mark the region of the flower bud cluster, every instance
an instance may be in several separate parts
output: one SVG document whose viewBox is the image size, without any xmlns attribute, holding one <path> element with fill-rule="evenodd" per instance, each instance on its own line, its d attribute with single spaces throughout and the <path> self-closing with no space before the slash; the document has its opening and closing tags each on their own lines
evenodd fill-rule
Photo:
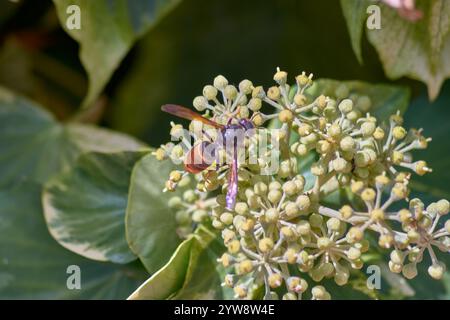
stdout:
<svg viewBox="0 0 450 320">
<path fill-rule="evenodd" d="M 348 284 L 352 271 L 363 268 L 364 254 L 370 250 L 368 239 L 374 235 L 378 238 L 377 246 L 391 251 L 389 265 L 392 272 L 402 273 L 408 280 L 416 276 L 418 264 L 427 250 L 430 259 L 428 273 L 435 279 L 442 278 L 446 266 L 436 257 L 435 248 L 447 254 L 450 250 L 450 222 L 444 220 L 449 210 L 449 201 L 441 200 L 426 207 L 419 199 L 409 199 L 410 193 L 409 183 L 413 174 L 422 175 L 432 171 L 425 162 L 413 160 L 412 151 L 426 148 L 431 139 L 423 137 L 422 130 L 405 130 L 400 112 L 390 116 L 387 124 L 371 115 L 372 102 L 369 96 L 355 95 L 344 85 L 337 87 L 332 97 L 323 95 L 312 97 L 307 90 L 313 85 L 312 74 L 302 73 L 295 78 L 295 84 L 289 86 L 286 72 L 277 69 L 274 78 L 276 85 L 266 89 L 245 79 L 235 86 L 222 76 L 217 76 L 212 84 L 204 87 L 202 95 L 194 99 L 193 106 L 206 117 L 222 125 L 237 123 L 241 119 L 248 119 L 257 127 L 269 131 L 278 122 L 277 143 L 267 153 L 280 153 L 280 164 L 277 171 L 268 175 L 261 172 L 268 166 L 266 159 L 258 158 L 257 164 L 248 162 L 250 149 L 258 147 L 259 133 L 246 138 L 237 174 L 238 188 L 234 208 L 227 207 L 226 195 L 229 188 L 231 165 L 222 161 L 220 157 L 207 168 L 195 175 L 195 188 L 185 180 L 190 177 L 185 167 L 171 172 L 165 187 L 165 191 L 173 191 L 178 187 L 186 188 L 182 196 L 173 197 L 168 205 L 176 209 L 180 235 L 185 236 L 198 224 L 213 226 L 222 237 L 226 250 L 218 260 L 227 270 L 223 285 L 233 289 L 236 298 L 252 298 L 259 288 L 264 288 L 264 299 L 331 299 L 330 294 L 323 285 L 323 279 L 332 279 L 339 287 Z M 193 120 L 188 131 L 195 141 L 187 146 L 171 142 L 154 151 L 156 158 L 182 164 L 192 147 L 204 141 L 215 142 L 218 133 L 208 132 L 208 124 L 198 131 Z M 338 190 L 345 190 L 355 198 L 331 208 L 327 203 L 327 196 Z M 316 160 L 305 173 L 299 171 L 299 161 L 312 154 Z M 182 125 L 172 123 L 171 135 L 174 141 L 182 136 Z"/>
</svg>

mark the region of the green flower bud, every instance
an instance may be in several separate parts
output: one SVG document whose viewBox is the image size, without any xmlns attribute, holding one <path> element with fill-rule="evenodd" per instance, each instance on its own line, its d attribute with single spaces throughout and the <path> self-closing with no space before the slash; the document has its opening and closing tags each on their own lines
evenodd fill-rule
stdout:
<svg viewBox="0 0 450 320">
<path fill-rule="evenodd" d="M 249 109 L 255 112 L 260 110 L 262 103 L 260 98 L 252 98 L 247 105 Z"/>
<path fill-rule="evenodd" d="M 181 210 L 176 213 L 175 218 L 178 224 L 181 225 L 185 225 L 191 223 L 191 219 L 190 215 L 187 211 L 183 210 Z"/>
<path fill-rule="evenodd" d="M 218 92 L 216 88 L 210 85 L 206 85 L 203 89 L 203 95 L 205 98 L 209 100 L 214 100 L 212 99 L 216 98 Z"/>
<path fill-rule="evenodd" d="M 279 216 L 279 211 L 275 208 L 269 208 L 269 209 L 265 211 L 265 220 L 269 223 L 274 223 L 278 222 Z"/>
<path fill-rule="evenodd" d="M 340 148 L 344 151 L 353 151 L 355 148 L 355 142 L 353 138 L 349 136 L 345 136 L 340 142 Z"/>
<path fill-rule="evenodd" d="M 227 85 L 224 90 L 224 95 L 227 99 L 234 100 L 237 96 L 237 92 L 238 94 L 236 87 L 235 87 L 232 85 Z"/>
<path fill-rule="evenodd" d="M 437 280 L 443 279 L 442 278 L 445 272 L 446 268 L 445 264 L 439 261 L 437 261 L 428 268 L 428 272 L 431 277 Z"/>
<path fill-rule="evenodd" d="M 409 263 L 403 266 L 402 272 L 403 276 L 408 279 L 412 279 L 416 277 L 418 273 L 416 265 L 416 263 Z"/>
<path fill-rule="evenodd" d="M 252 82 L 246 79 L 244 80 L 242 80 L 239 84 L 239 89 L 242 93 L 246 94 L 250 94 L 252 92 L 253 86 Z"/>
<path fill-rule="evenodd" d="M 208 102 L 206 98 L 202 96 L 198 96 L 194 98 L 193 103 L 194 108 L 201 112 L 202 112 L 207 108 L 208 104 Z"/>
<path fill-rule="evenodd" d="M 365 121 L 361 126 L 361 132 L 365 138 L 366 137 L 372 136 L 376 129 L 376 124 L 370 121 Z"/>
<path fill-rule="evenodd" d="M 213 83 L 215 85 L 213 86 L 220 90 L 224 90 L 227 85 L 228 85 L 228 81 L 224 76 L 220 75 L 216 76 Z"/>
<path fill-rule="evenodd" d="M 208 214 L 206 210 L 198 209 L 200 210 L 195 210 L 192 215 L 192 220 L 195 222 L 201 222 L 205 219 L 207 218 Z"/>
<path fill-rule="evenodd" d="M 341 101 L 338 106 L 339 109 L 342 113 L 347 114 L 352 111 L 353 107 L 353 103 L 352 100 L 348 99 L 345 99 Z"/>
<path fill-rule="evenodd" d="M 275 86 L 273 86 L 269 88 L 267 92 L 267 97 L 272 100 L 278 100 L 280 97 L 281 93 L 279 88 Z"/>
<path fill-rule="evenodd" d="M 314 228 L 320 228 L 322 226 L 323 222 L 323 217 L 320 215 L 315 213 L 310 215 L 309 220 L 310 225 Z"/>
</svg>

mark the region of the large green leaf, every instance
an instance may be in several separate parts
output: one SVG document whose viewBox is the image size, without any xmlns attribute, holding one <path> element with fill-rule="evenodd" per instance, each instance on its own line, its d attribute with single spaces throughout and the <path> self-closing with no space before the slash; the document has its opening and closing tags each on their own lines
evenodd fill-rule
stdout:
<svg viewBox="0 0 450 320">
<path fill-rule="evenodd" d="M 127 263 L 137 258 L 129 249 L 125 234 L 125 215 L 130 178 L 133 166 L 145 153 L 139 152 L 123 152 L 110 154 L 96 153 L 88 153 L 81 156 L 70 170 L 55 177 L 45 186 L 43 194 L 43 205 L 45 217 L 51 234 L 64 247 L 88 258 L 101 261 L 110 261 L 118 263 Z"/>
<path fill-rule="evenodd" d="M 345 86 L 350 96 L 358 108 L 358 98 L 364 96 L 370 98 L 370 107 L 369 112 L 380 120 L 387 120 L 389 116 L 396 113 L 398 109 L 401 113 L 405 112 L 408 106 L 410 95 L 409 89 L 405 87 L 383 84 L 375 84 L 359 81 L 341 81 L 329 79 L 317 79 L 307 93 L 316 96 L 322 94 L 332 97 L 336 97 L 336 91 Z"/>
<path fill-rule="evenodd" d="M 383 64 L 384 70 L 387 76 L 392 79 L 396 79 L 405 76 L 427 83 L 429 96 L 432 100 L 436 98 L 445 79 L 450 76 L 450 32 L 450 2 L 446 0 L 423 0 L 417 2 L 417 8 L 423 12 L 423 18 L 414 23 L 399 16 L 395 9 L 383 4 L 379 4 L 381 8 L 381 29 L 366 30 L 368 40 L 376 49 Z M 346 0 L 341 0 L 342 7 L 352 41 L 352 45 L 357 56 L 361 56 L 360 50 L 362 30 L 367 17 L 366 8 L 374 2 L 367 0 L 356 1 Z"/>
<path fill-rule="evenodd" d="M 167 264 L 139 287 L 129 298 L 133 300 L 168 299 L 175 299 L 180 300 L 187 299 L 191 300 L 198 299 L 218 299 L 231 298 L 232 290 L 221 288 L 221 277 L 224 273 L 217 259 L 224 250 L 223 246 L 216 237 L 204 228 L 200 228 L 193 236 L 181 243 Z"/>
<path fill-rule="evenodd" d="M 159 161 L 152 155 L 147 155 L 138 162 L 133 170 L 131 178 L 126 216 L 126 230 L 128 243 L 133 252 L 139 257 L 150 273 L 155 272 L 166 263 L 179 243 L 181 242 L 176 232 L 177 224 L 175 217 L 175 211 L 168 206 L 168 201 L 173 195 L 173 193 L 163 193 L 162 190 L 168 177 L 170 171 L 173 167 L 169 160 L 165 161 Z"/>
<path fill-rule="evenodd" d="M 88 74 L 90 83 L 87 95 L 84 101 L 85 107 L 93 102 L 101 92 L 120 63 L 132 46 L 134 42 L 154 25 L 173 7 L 181 0 L 135 0 L 131 1 L 125 0 L 53 0 L 61 23 L 64 28 L 80 45 L 80 58 Z M 81 28 L 69 30 L 66 24 L 68 17 L 67 8 L 72 5 L 76 5 L 80 8 L 81 18 Z"/>
<path fill-rule="evenodd" d="M 95 262 L 75 254 L 61 247 L 49 234 L 42 215 L 40 196 L 41 186 L 25 180 L 23 184 L 0 190 L 0 299 L 122 299 L 128 296 L 137 285 L 144 280 L 146 274 L 139 264 L 118 265 L 110 263 Z M 79 266 L 81 273 L 81 289 L 69 290 L 66 285 L 68 277 L 67 268 L 72 265 Z"/>
<path fill-rule="evenodd" d="M 363 59 L 362 60 L 361 39 L 363 34 L 363 30 L 362 26 L 366 20 L 366 14 L 367 4 L 365 1 L 345 0 L 341 0 L 341 5 L 344 16 L 346 20 L 347 25 L 350 35 L 352 48 L 359 62 L 362 63 Z"/>
<path fill-rule="evenodd" d="M 421 177 L 415 176 L 411 179 L 413 189 L 430 197 L 429 201 L 444 198 L 450 200 L 450 172 L 448 167 L 450 162 L 450 146 L 449 142 L 450 128 L 447 123 L 450 118 L 450 111 L 448 107 L 450 99 L 450 83 L 449 80 L 443 88 L 442 93 L 434 103 L 428 103 L 425 93 L 413 101 L 405 116 L 406 127 L 424 128 L 423 134 L 427 137 L 431 137 L 432 141 L 429 144 L 427 149 L 416 151 L 414 155 L 416 159 L 424 159 L 434 171 Z"/>
<path fill-rule="evenodd" d="M 181 243 L 165 266 L 160 269 L 147 280 L 127 298 L 131 300 L 160 300 L 169 298 L 172 294 L 176 292 L 181 288 L 186 275 L 189 264 L 192 248 L 195 244 L 196 249 L 198 245 L 197 241 L 193 236 Z"/>
<path fill-rule="evenodd" d="M 72 123 L 64 125 L 57 122 L 51 114 L 29 100 L 16 95 L 9 91 L 0 87 L 0 186 L 5 186 L 24 177 L 29 177 L 38 182 L 43 183 L 49 179 L 52 175 L 68 168 L 81 153 L 90 151 L 111 152 L 117 152 L 127 150 L 136 150 L 141 148 L 142 144 L 131 137 L 105 129 L 101 129 L 91 126 Z"/>
</svg>

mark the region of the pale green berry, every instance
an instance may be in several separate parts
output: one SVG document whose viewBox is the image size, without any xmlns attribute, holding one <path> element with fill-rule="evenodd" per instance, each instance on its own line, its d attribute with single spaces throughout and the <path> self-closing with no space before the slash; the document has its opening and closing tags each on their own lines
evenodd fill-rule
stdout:
<svg viewBox="0 0 450 320">
<path fill-rule="evenodd" d="M 400 140 L 404 139 L 407 133 L 407 132 L 403 127 L 397 126 L 398 127 L 394 127 L 392 132 L 393 136 L 396 140 Z"/>
<path fill-rule="evenodd" d="M 203 89 L 203 95 L 206 99 L 211 100 L 215 99 L 217 95 L 218 91 L 217 90 L 214 86 L 208 85 L 206 85 Z"/>
<path fill-rule="evenodd" d="M 311 230 L 311 226 L 309 222 L 307 221 L 302 220 L 297 223 L 296 229 L 298 234 L 302 236 L 306 236 L 310 234 Z"/>
<path fill-rule="evenodd" d="M 220 221 L 226 225 L 231 225 L 233 222 L 233 218 L 234 218 L 232 214 L 228 212 L 224 213 L 220 216 Z"/>
<path fill-rule="evenodd" d="M 243 79 L 239 84 L 239 89 L 242 93 L 246 94 L 250 94 L 252 92 L 253 86 L 252 82 L 246 79 Z"/>
<path fill-rule="evenodd" d="M 272 100 L 278 100 L 280 98 L 281 94 L 279 87 L 273 86 L 267 90 L 267 97 Z"/>
<path fill-rule="evenodd" d="M 212 224 L 212 225 L 215 229 L 219 229 L 219 230 L 224 228 L 225 226 L 221 221 L 217 219 L 213 219 Z"/>
<path fill-rule="evenodd" d="M 311 204 L 311 202 L 308 196 L 304 194 L 299 196 L 298 196 L 296 200 L 296 203 L 299 209 L 299 210 L 304 211 L 308 210 Z"/>
<path fill-rule="evenodd" d="M 328 230 L 337 232 L 339 231 L 341 227 L 341 223 L 339 219 L 335 218 L 331 218 L 326 222 L 327 228 Z"/>
<path fill-rule="evenodd" d="M 328 128 L 327 132 L 331 137 L 335 138 L 340 136 L 342 132 L 342 131 L 341 127 L 337 124 L 333 124 Z"/>
<path fill-rule="evenodd" d="M 323 286 L 316 286 L 312 288 L 311 292 L 312 294 L 314 299 L 319 300 L 328 300 L 330 299 L 330 295 L 329 294 Z"/>
<path fill-rule="evenodd" d="M 268 283 L 271 288 L 277 288 L 281 286 L 282 282 L 283 279 L 281 275 L 277 273 L 272 273 L 268 278 Z"/>
<path fill-rule="evenodd" d="M 261 109 L 262 103 L 260 98 L 252 98 L 247 105 L 247 107 L 251 110 L 255 112 Z"/>
<path fill-rule="evenodd" d="M 350 247 L 347 252 L 347 257 L 351 260 L 355 260 L 359 259 L 361 255 L 361 251 L 358 248 L 354 247 Z"/>
<path fill-rule="evenodd" d="M 202 96 L 198 96 L 194 98 L 193 103 L 194 108 L 201 112 L 202 112 L 207 108 L 208 104 L 208 102 L 206 98 Z"/>
<path fill-rule="evenodd" d="M 270 238 L 261 238 L 263 239 L 259 240 L 258 245 L 259 250 L 263 253 L 266 253 L 273 249 L 274 244 L 273 240 Z"/>
<path fill-rule="evenodd" d="M 398 250 L 393 250 L 390 254 L 390 258 L 393 263 L 398 264 L 403 264 L 404 258 L 404 253 L 402 251 Z"/>
<path fill-rule="evenodd" d="M 183 225 L 185 225 L 191 223 L 191 219 L 190 215 L 187 211 L 183 210 L 176 212 L 175 218 L 178 224 Z"/>
<path fill-rule="evenodd" d="M 286 195 L 291 196 L 296 194 L 298 190 L 297 185 L 294 181 L 291 180 L 284 183 L 282 188 Z"/>
<path fill-rule="evenodd" d="M 439 261 L 438 261 L 434 263 L 428 268 L 428 272 L 431 277 L 437 280 L 443 279 L 442 278 L 446 269 L 445 264 Z"/>
<path fill-rule="evenodd" d="M 320 228 L 322 226 L 323 222 L 323 216 L 315 213 L 311 215 L 310 214 L 309 221 L 310 225 L 315 228 Z"/>
<path fill-rule="evenodd" d="M 293 202 L 288 202 L 285 207 L 284 209 L 286 214 L 289 218 L 297 216 L 299 213 L 299 209 L 297 205 Z"/>
<path fill-rule="evenodd" d="M 361 116 L 361 113 L 357 110 L 353 110 L 348 113 L 347 112 L 346 118 L 352 122 L 356 122 Z"/>
<path fill-rule="evenodd" d="M 348 269 L 344 267 L 340 267 L 340 268 L 336 270 L 336 272 L 334 276 L 334 280 L 337 285 L 341 286 L 346 285 L 349 279 L 350 273 Z"/>
<path fill-rule="evenodd" d="M 186 190 L 183 194 L 183 199 L 187 202 L 191 203 L 195 202 L 198 198 L 198 197 L 194 190 Z"/>
<path fill-rule="evenodd" d="M 353 151 L 355 147 L 355 142 L 353 138 L 349 136 L 345 136 L 340 142 L 340 146 L 343 151 Z"/>
<path fill-rule="evenodd" d="M 371 188 L 367 188 L 363 190 L 360 196 L 361 196 L 361 199 L 365 201 L 371 202 L 375 200 L 376 194 L 375 190 Z"/>
<path fill-rule="evenodd" d="M 275 208 L 269 208 L 269 209 L 265 211 L 265 220 L 269 223 L 275 223 L 278 221 L 279 217 L 279 211 Z"/>
<path fill-rule="evenodd" d="M 436 210 L 439 215 L 444 215 L 448 214 L 450 205 L 449 201 L 442 199 L 443 200 L 439 200 L 436 204 Z"/>
<path fill-rule="evenodd" d="M 282 296 L 282 300 L 298 300 L 297 295 L 295 293 L 289 292 L 287 293 L 286 293 Z"/>
<path fill-rule="evenodd" d="M 266 194 L 268 190 L 268 186 L 265 183 L 261 182 L 257 182 L 254 186 L 254 191 L 256 195 L 258 195 L 262 196 Z"/>
<path fill-rule="evenodd" d="M 195 222 L 201 222 L 205 219 L 206 219 L 208 215 L 207 211 L 202 209 L 197 209 L 199 210 L 195 210 L 192 215 L 192 220 Z"/>
<path fill-rule="evenodd" d="M 351 171 L 351 167 L 349 164 L 345 159 L 341 158 L 337 158 L 332 161 L 332 163 L 333 169 L 337 172 L 341 173 L 348 172 L 350 168 Z"/>
<path fill-rule="evenodd" d="M 168 202 L 168 206 L 171 208 L 180 208 L 182 205 L 182 199 L 180 197 L 174 196 L 176 197 L 171 197 Z"/>
<path fill-rule="evenodd" d="M 237 214 L 241 215 L 245 215 L 249 213 L 249 208 L 247 204 L 248 203 L 242 202 L 237 202 L 234 209 Z"/>
<path fill-rule="evenodd" d="M 338 106 L 339 110 L 343 113 L 346 114 L 352 111 L 353 107 L 353 103 L 352 100 L 348 99 L 345 99 L 341 101 Z"/>
<path fill-rule="evenodd" d="M 232 85 L 227 85 L 224 90 L 224 95 L 227 99 L 234 100 L 237 96 L 238 93 L 236 87 Z"/>
<path fill-rule="evenodd" d="M 403 266 L 402 272 L 403 276 L 408 279 L 412 279 L 416 277 L 418 273 L 416 265 L 416 263 L 409 263 Z"/>
<path fill-rule="evenodd" d="M 273 79 L 280 85 L 282 85 L 286 84 L 287 78 L 287 73 L 284 71 L 277 71 L 275 74 Z"/>
<path fill-rule="evenodd" d="M 324 163 L 316 162 L 311 165 L 311 169 L 310 170 L 312 174 L 316 176 L 320 176 L 324 175 L 327 171 L 327 168 L 325 164 Z"/>
<path fill-rule="evenodd" d="M 277 204 L 280 200 L 282 197 L 282 192 L 279 190 L 270 190 L 267 197 L 269 201 L 273 204 Z"/>
<path fill-rule="evenodd" d="M 240 262 L 238 267 L 239 273 L 240 274 L 245 274 L 249 273 L 253 270 L 253 266 L 252 261 L 251 261 L 247 259 Z"/>
<path fill-rule="evenodd" d="M 364 235 L 362 230 L 360 228 L 356 227 L 351 227 L 347 233 L 346 238 L 349 243 L 351 243 L 360 242 L 363 238 Z"/>
<path fill-rule="evenodd" d="M 326 250 L 326 249 L 330 248 L 333 243 L 329 238 L 325 237 L 319 237 L 317 240 L 317 247 L 321 250 Z"/>
<path fill-rule="evenodd" d="M 370 121 L 365 121 L 361 126 L 361 133 L 362 133 L 364 137 L 368 137 L 372 135 L 375 132 L 376 128 L 376 124 Z"/>
<path fill-rule="evenodd" d="M 265 91 L 264 90 L 262 86 L 257 86 L 259 87 L 255 87 L 252 91 L 252 98 L 257 98 L 262 99 L 266 97 Z"/>
<path fill-rule="evenodd" d="M 214 87 L 215 87 L 220 90 L 224 90 L 225 88 L 228 84 L 228 80 L 223 76 L 221 75 L 219 75 L 214 78 L 214 83 L 213 81 Z"/>
<path fill-rule="evenodd" d="M 294 116 L 292 112 L 292 111 L 285 109 L 286 110 L 282 110 L 278 115 L 279 120 L 283 123 L 287 123 L 292 122 L 293 118 L 294 120 Z"/>
<path fill-rule="evenodd" d="M 308 147 L 304 144 L 299 144 L 296 150 L 298 155 L 301 156 L 305 156 L 309 152 Z"/>
<path fill-rule="evenodd" d="M 269 190 L 281 190 L 282 188 L 282 186 L 280 182 L 276 181 L 271 181 L 273 182 L 270 182 L 269 186 Z"/>
</svg>

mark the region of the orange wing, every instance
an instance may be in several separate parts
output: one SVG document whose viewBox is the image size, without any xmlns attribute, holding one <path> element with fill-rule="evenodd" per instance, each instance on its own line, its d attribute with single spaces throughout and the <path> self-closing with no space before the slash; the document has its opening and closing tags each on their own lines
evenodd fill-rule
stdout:
<svg viewBox="0 0 450 320">
<path fill-rule="evenodd" d="M 178 117 L 190 120 L 197 120 L 207 125 L 209 125 L 213 127 L 221 129 L 225 127 L 224 126 L 206 118 L 190 109 L 178 105 L 170 104 L 166 104 L 161 107 L 162 112 L 163 111 L 169 113 Z"/>
</svg>

